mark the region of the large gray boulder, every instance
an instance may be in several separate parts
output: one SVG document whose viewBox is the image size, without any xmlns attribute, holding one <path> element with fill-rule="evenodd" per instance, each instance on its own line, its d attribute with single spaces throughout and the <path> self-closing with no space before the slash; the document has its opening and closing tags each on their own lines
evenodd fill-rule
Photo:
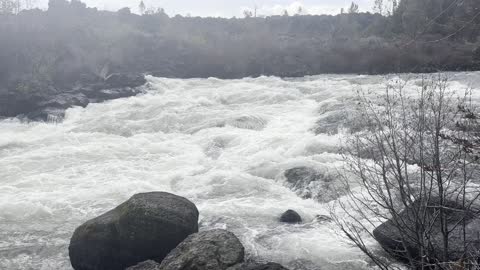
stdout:
<svg viewBox="0 0 480 270">
<path fill-rule="evenodd" d="M 223 230 L 213 230 L 198 233 L 190 236 L 173 250 L 162 262 L 160 268 L 163 270 L 184 270 L 188 269 L 201 270 L 224 270 L 230 267 L 243 262 L 244 258 L 244 248 L 240 241 L 233 233 Z"/>
<path fill-rule="evenodd" d="M 160 263 L 169 252 L 191 234 L 198 232 L 198 211 L 195 205 L 187 199 L 172 194 L 161 192 L 154 192 L 135 195 L 127 201 L 116 208 L 98 217 L 88 221 L 76 229 L 70 241 L 69 252 L 71 263 L 75 270 L 122 270 L 128 267 L 147 260 L 154 260 Z"/>
<path fill-rule="evenodd" d="M 400 260 L 406 261 L 409 256 L 418 260 L 420 254 L 418 242 L 415 233 L 415 229 L 418 224 L 416 213 L 425 212 L 427 219 L 433 223 L 429 225 L 430 246 L 429 244 L 430 260 L 443 261 L 443 236 L 441 232 L 441 225 L 438 216 L 440 206 L 438 198 L 431 198 L 428 204 L 415 202 L 400 213 L 397 222 L 392 219 L 387 221 L 376 228 L 373 232 L 374 237 L 386 251 Z M 445 208 L 447 219 L 447 226 L 450 233 L 448 239 L 449 246 L 448 251 L 448 262 L 458 261 L 463 258 L 464 253 L 463 230 L 461 224 L 464 218 L 466 223 L 467 254 L 477 254 L 480 250 L 480 220 L 476 214 L 477 210 L 465 210 L 462 204 L 452 201 L 446 201 Z"/>
</svg>

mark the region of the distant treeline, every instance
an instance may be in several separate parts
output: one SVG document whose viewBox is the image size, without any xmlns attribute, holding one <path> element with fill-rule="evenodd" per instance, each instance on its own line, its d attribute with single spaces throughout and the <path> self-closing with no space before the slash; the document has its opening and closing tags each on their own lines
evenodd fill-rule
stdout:
<svg viewBox="0 0 480 270">
<path fill-rule="evenodd" d="M 234 78 L 264 75 L 289 76 L 300 76 L 324 73 L 360 73 L 423 72 L 442 70 L 465 70 L 480 69 L 480 0 L 402 0 L 388 17 L 377 14 L 352 12 L 335 16 L 284 16 L 233 18 L 170 17 L 161 9 L 140 16 L 125 8 L 117 12 L 101 11 L 77 1 L 51 0 L 48 10 L 25 10 L 17 13 L 3 12 L 0 16 L 0 89 L 26 92 L 65 87 L 96 77 L 105 77 L 112 73 L 150 73 L 158 76 L 175 77 L 205 77 Z"/>
</svg>

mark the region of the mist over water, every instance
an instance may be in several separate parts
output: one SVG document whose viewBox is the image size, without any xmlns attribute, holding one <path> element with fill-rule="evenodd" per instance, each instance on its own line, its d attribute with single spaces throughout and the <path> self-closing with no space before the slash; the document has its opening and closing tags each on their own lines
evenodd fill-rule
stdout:
<svg viewBox="0 0 480 270">
<path fill-rule="evenodd" d="M 166 191 L 186 197 L 195 203 L 200 210 L 200 229 L 225 228 L 235 233 L 245 246 L 249 257 L 278 262 L 295 269 L 371 269 L 365 257 L 341 237 L 334 224 L 316 221 L 316 215 L 329 215 L 329 205 L 310 199 L 303 199 L 286 186 L 285 170 L 301 166 L 312 167 L 326 173 L 336 171 L 342 164 L 339 148 L 348 126 L 345 113 L 355 106 L 355 90 L 360 89 L 382 92 L 388 79 L 381 76 L 324 75 L 297 79 L 282 79 L 274 77 L 251 78 L 238 80 L 198 79 L 182 80 L 150 77 L 143 95 L 68 110 L 63 123 L 24 123 L 10 118 L 0 122 L 0 269 L 71 269 L 68 257 L 68 242 L 75 228 L 84 222 L 111 209 L 137 192 Z M 480 73 L 452 73 L 451 88 L 462 91 L 470 87 L 480 87 Z M 277 218 L 288 209 L 294 209 L 304 218 L 302 225 L 282 225 Z M 408 85 L 413 90 L 418 86 L 413 79 Z M 317 123 L 329 123 L 320 127 Z"/>
</svg>

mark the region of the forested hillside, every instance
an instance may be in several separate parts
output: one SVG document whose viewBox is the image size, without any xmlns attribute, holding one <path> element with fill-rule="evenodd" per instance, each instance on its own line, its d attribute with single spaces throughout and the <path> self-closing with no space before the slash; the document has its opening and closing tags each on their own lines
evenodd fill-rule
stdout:
<svg viewBox="0 0 480 270">
<path fill-rule="evenodd" d="M 468 70 L 480 68 L 480 44 L 478 38 L 480 31 L 480 0 L 402 0 L 389 15 L 359 13 L 354 9 L 336 16 L 284 16 L 232 18 L 169 17 L 162 9 L 146 12 L 142 16 L 132 13 L 126 8 L 116 12 L 102 11 L 88 7 L 79 1 L 51 0 L 47 11 L 35 9 L 16 12 L 4 4 L 12 0 L 2 0 L 0 20 L 0 90 L 31 92 L 39 89 L 62 88 L 70 87 L 75 83 L 103 78 L 113 73 L 150 73 L 158 76 L 173 77 L 206 77 L 235 78 L 264 75 L 289 76 L 300 76 L 324 73 L 358 73 L 425 72 L 441 70 Z"/>
</svg>

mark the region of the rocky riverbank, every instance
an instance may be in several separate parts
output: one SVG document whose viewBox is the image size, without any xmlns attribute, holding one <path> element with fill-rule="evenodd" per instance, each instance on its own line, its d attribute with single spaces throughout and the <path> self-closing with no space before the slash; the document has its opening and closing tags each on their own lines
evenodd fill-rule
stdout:
<svg viewBox="0 0 480 270">
<path fill-rule="evenodd" d="M 138 94 L 142 91 L 139 87 L 147 83 L 144 75 L 138 74 L 113 74 L 105 78 L 95 76 L 85 76 L 74 83 L 60 86 L 48 85 L 50 86 L 34 86 L 30 85 L 24 88 L 6 89 L 0 89 L 0 117 L 18 117 L 27 120 L 39 121 L 58 120 L 63 118 L 66 109 L 76 106 L 85 107 L 90 103 L 97 103 L 109 100 L 133 96 Z"/>
<path fill-rule="evenodd" d="M 287 270 L 283 266 L 273 263 L 245 262 L 245 249 L 239 239 L 232 233 L 225 230 L 215 230 L 198 232 L 198 221 L 199 213 L 195 204 L 184 198 L 172 194 L 161 192 L 153 192 L 134 195 L 129 200 L 110 211 L 85 223 L 76 229 L 71 239 L 69 250 L 71 264 L 75 270 L 101 270 L 105 269 L 116 270 L 154 270 L 158 269 L 171 270 L 191 269 L 203 270 Z"/>
</svg>

